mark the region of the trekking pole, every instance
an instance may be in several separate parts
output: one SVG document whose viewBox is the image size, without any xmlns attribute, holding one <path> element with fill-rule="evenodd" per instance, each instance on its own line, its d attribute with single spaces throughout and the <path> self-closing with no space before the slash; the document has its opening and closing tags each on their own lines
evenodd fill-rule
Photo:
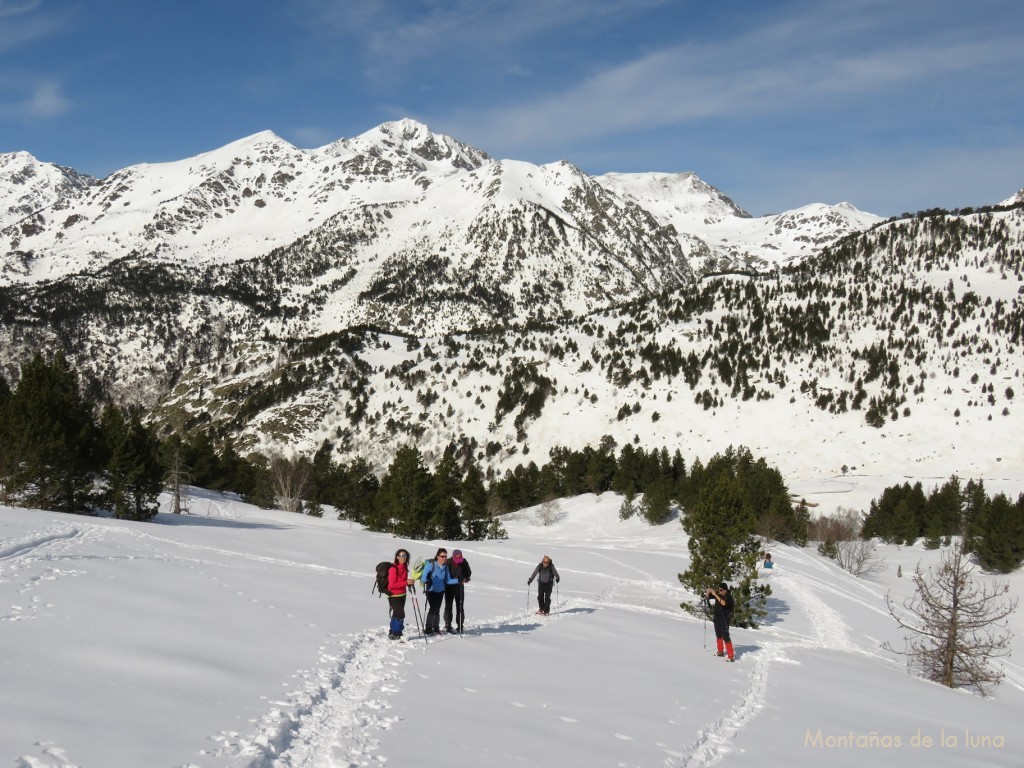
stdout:
<svg viewBox="0 0 1024 768">
<path fill-rule="evenodd" d="M 460 601 L 457 606 L 456 611 L 456 623 L 459 635 L 463 634 L 465 616 L 464 601 L 465 603 L 464 588 L 460 597 Z"/>
<path fill-rule="evenodd" d="M 707 600 L 702 601 L 703 606 L 704 622 L 704 650 L 707 651 L 707 621 L 708 609 Z"/>
<path fill-rule="evenodd" d="M 555 606 L 556 610 L 555 611 L 557 615 L 560 610 L 560 598 L 559 594 L 558 581 L 556 581 L 555 584 L 556 597 Z"/>
<path fill-rule="evenodd" d="M 421 637 L 424 641 L 425 645 L 429 644 L 423 631 L 423 627 L 421 619 L 418 600 L 416 595 L 415 584 L 411 588 L 413 601 L 414 615 L 416 622 L 417 628 Z"/>
<path fill-rule="evenodd" d="M 529 611 L 530 605 L 530 594 L 532 586 L 531 582 L 528 581 L 528 587 L 526 601 L 526 610 Z"/>
</svg>

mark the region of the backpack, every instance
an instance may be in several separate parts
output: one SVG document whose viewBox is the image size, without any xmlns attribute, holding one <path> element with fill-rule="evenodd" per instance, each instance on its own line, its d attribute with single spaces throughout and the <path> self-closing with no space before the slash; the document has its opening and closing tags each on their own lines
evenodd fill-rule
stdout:
<svg viewBox="0 0 1024 768">
<path fill-rule="evenodd" d="M 371 589 L 371 595 L 375 589 L 382 596 L 390 596 L 389 583 L 389 571 L 393 564 L 391 561 L 382 561 L 376 566 L 375 573 L 375 581 L 374 585 Z"/>
</svg>

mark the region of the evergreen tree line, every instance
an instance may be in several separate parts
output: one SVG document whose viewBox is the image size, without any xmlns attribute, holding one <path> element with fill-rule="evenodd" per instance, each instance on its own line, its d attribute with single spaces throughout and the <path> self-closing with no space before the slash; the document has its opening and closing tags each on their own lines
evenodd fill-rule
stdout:
<svg viewBox="0 0 1024 768">
<path fill-rule="evenodd" d="M 0 376 L 0 502 L 63 512 L 84 513 L 110 509 L 118 518 L 149 520 L 158 512 L 156 499 L 162 487 L 164 471 L 159 459 L 160 444 L 152 429 L 142 423 L 138 410 L 126 412 L 109 405 L 98 416 L 95 403 L 81 394 L 76 374 L 60 352 L 49 363 L 39 354 L 22 366 L 19 384 L 13 391 Z"/>
<path fill-rule="evenodd" d="M 139 413 L 106 406 L 97 419 L 95 403 L 82 395 L 75 372 L 59 352 L 49 363 L 40 354 L 22 368 L 19 383 L 13 391 L 0 376 L 0 489 L 4 503 L 83 514 L 109 510 L 120 517 L 147 521 L 157 513 L 157 497 L 164 487 L 174 490 L 185 484 L 239 494 L 246 502 L 322 516 L 325 504 L 338 508 L 341 517 L 408 538 L 478 539 L 503 536 L 499 515 L 555 498 L 610 491 L 624 495 L 623 518 L 639 513 L 653 525 L 668 521 L 676 507 L 685 511 L 697 508 L 705 488 L 716 482 L 723 466 L 734 467 L 744 480 L 743 497 L 754 519 L 770 525 L 773 538 L 806 542 L 806 520 L 793 511 L 780 474 L 742 449 L 714 457 L 705 467 L 698 458 L 689 469 L 680 451 L 650 450 L 627 443 L 616 455 L 614 441 L 606 436 L 598 447 L 552 449 L 547 463 L 520 465 L 499 478 L 486 476 L 477 463 L 471 441 L 451 442 L 432 471 L 417 446 L 400 447 L 383 477 L 378 478 L 365 458 L 337 462 L 332 445 L 326 441 L 312 458 L 239 454 L 230 438 L 216 441 L 210 432 L 195 428 L 186 436 L 171 434 L 160 439 Z"/>
<path fill-rule="evenodd" d="M 926 494 L 921 483 L 896 485 L 886 488 L 878 499 L 872 501 L 860 534 L 865 539 L 877 537 L 889 543 L 910 545 L 922 537 L 926 547 L 933 549 L 948 543 L 953 536 L 963 537 L 965 551 L 975 555 L 983 568 L 1006 574 L 1016 569 L 1024 562 L 1024 493 L 1014 502 L 1003 493 L 988 496 L 981 481 L 969 480 L 965 485 L 954 475 L 941 486 Z"/>
</svg>

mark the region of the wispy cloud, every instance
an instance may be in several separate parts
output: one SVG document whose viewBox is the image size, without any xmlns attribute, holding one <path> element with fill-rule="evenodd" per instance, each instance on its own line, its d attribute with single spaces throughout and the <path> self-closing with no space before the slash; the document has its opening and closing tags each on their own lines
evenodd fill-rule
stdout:
<svg viewBox="0 0 1024 768">
<path fill-rule="evenodd" d="M 301 0 L 299 19 L 318 35 L 346 38 L 360 46 L 366 74 L 375 77 L 408 77 L 419 73 L 410 66 L 457 58 L 475 59 L 479 63 L 503 53 L 525 54 L 532 43 L 557 30 L 603 23 L 618 16 L 631 16 L 678 0 L 430 0 L 414 4 L 390 3 L 377 0 L 350 0 L 342 4 L 331 0 Z M 528 65 L 523 62 L 502 69 L 513 72 Z"/>
<path fill-rule="evenodd" d="M 36 8 L 41 5 L 42 0 L 0 0 L 0 18 L 8 17 L 26 13 Z"/>
<path fill-rule="evenodd" d="M 65 10 L 52 11 L 44 6 L 43 0 L 0 0 L 0 119 L 7 121 L 15 120 L 28 121 L 41 118 L 50 118 L 66 113 L 72 104 L 62 93 L 60 78 L 30 72 L 26 73 L 19 59 L 14 65 L 5 62 L 4 57 L 19 56 L 27 47 L 67 29 L 71 14 Z"/>
<path fill-rule="evenodd" d="M 60 83 L 52 80 L 37 80 L 33 82 L 11 82 L 9 78 L 0 78 L 0 120 L 26 120 L 56 117 L 65 113 L 71 108 L 72 102 L 62 94 Z"/>
<path fill-rule="evenodd" d="M 1002 38 L 952 41 L 942 35 L 905 42 L 882 28 L 888 19 L 881 17 L 873 27 L 861 16 L 850 16 L 833 21 L 807 15 L 707 43 L 691 42 L 669 47 L 609 67 L 568 88 L 527 101 L 479 107 L 463 105 L 441 121 L 463 125 L 478 140 L 519 147 L 557 131 L 560 141 L 578 140 L 718 118 L 748 118 L 774 113 L 811 112 L 850 96 L 879 93 L 928 80 L 939 82 L 947 75 L 975 72 L 982 76 L 994 70 L 1019 71 L 1024 55 L 1015 31 L 1006 30 Z"/>
<path fill-rule="evenodd" d="M 0 54 L 28 45 L 38 40 L 52 35 L 66 28 L 68 15 L 64 12 L 42 12 L 42 0 L 22 0 L 18 3 L 7 0 L 0 0 Z"/>
</svg>

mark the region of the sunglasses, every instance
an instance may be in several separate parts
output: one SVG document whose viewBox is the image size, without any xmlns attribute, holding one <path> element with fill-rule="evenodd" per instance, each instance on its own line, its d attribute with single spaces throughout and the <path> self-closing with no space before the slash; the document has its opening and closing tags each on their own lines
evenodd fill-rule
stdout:
<svg viewBox="0 0 1024 768">
<path fill-rule="evenodd" d="M 447 557 L 447 555 L 441 554 L 442 555 L 437 555 L 437 559 L 446 559 Z"/>
<path fill-rule="evenodd" d="M 402 553 L 397 556 L 397 557 L 402 559 L 406 559 L 408 558 L 408 554 Z"/>
</svg>

